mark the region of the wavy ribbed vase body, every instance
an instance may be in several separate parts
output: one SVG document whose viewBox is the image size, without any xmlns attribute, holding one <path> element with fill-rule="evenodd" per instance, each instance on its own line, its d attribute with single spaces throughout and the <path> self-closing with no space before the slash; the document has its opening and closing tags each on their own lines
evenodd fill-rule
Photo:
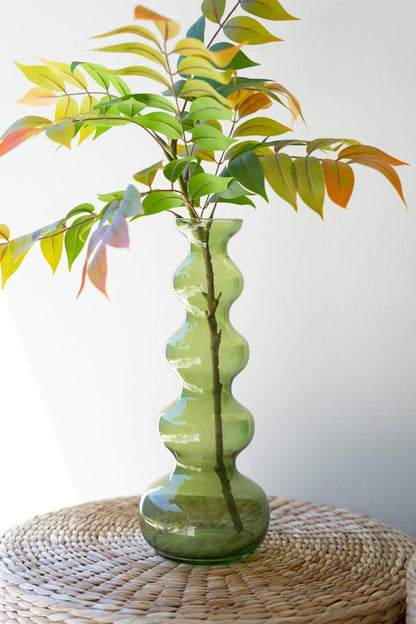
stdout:
<svg viewBox="0 0 416 624">
<path fill-rule="evenodd" d="M 241 220 L 219 219 L 198 221 L 177 219 L 177 226 L 190 240 L 190 253 L 174 274 L 174 289 L 185 305 L 186 317 L 183 325 L 167 344 L 166 355 L 169 365 L 182 378 L 181 396 L 161 414 L 159 424 L 160 438 L 176 459 L 176 465 L 172 473 L 154 484 L 143 496 L 140 511 L 140 524 L 144 538 L 160 554 L 179 561 L 191 563 L 216 563 L 233 561 L 247 557 L 263 540 L 268 527 L 269 509 L 267 498 L 262 489 L 236 469 L 236 456 L 250 443 L 254 430 L 253 416 L 232 395 L 231 387 L 233 379 L 246 365 L 248 358 L 248 343 L 229 323 L 229 308 L 241 293 L 243 286 L 242 274 L 227 255 L 227 242 L 241 227 Z"/>
</svg>

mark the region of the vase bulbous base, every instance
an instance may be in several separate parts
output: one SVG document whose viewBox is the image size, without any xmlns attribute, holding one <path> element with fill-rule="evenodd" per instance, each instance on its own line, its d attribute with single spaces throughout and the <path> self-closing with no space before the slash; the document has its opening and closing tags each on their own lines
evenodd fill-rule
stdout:
<svg viewBox="0 0 416 624">
<path fill-rule="evenodd" d="M 235 514 L 231 514 L 220 491 L 216 496 L 197 494 L 187 494 L 173 491 L 171 485 L 159 486 L 148 491 L 142 498 L 140 512 L 140 524 L 143 537 L 160 555 L 179 562 L 195 564 L 211 564 L 228 563 L 246 558 L 263 542 L 269 523 L 269 507 L 267 498 L 262 489 L 249 479 L 240 475 L 232 484 L 234 494 Z"/>
</svg>

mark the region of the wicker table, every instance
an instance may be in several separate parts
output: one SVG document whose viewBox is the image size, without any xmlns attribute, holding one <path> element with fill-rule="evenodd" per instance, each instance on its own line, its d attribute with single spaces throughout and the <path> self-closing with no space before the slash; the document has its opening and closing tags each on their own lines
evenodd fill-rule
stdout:
<svg viewBox="0 0 416 624">
<path fill-rule="evenodd" d="M 233 564 L 214 566 L 194 566 L 176 563 L 157 556 L 141 537 L 138 524 L 138 498 L 122 498 L 77 506 L 36 518 L 6 533 L 0 543 L 0 621 L 9 624 L 84 624 L 187 624 L 243 622 L 247 624 L 339 624 L 343 622 L 373 624 L 404 622 L 407 562 L 416 550 L 416 541 L 370 518 L 325 506 L 273 498 L 271 528 L 263 545 L 247 560 Z"/>
</svg>

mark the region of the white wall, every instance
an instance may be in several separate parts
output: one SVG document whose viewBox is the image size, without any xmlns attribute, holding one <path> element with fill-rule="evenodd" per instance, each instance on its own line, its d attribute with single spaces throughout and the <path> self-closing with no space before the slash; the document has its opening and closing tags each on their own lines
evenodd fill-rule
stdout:
<svg viewBox="0 0 416 624">
<path fill-rule="evenodd" d="M 259 201 L 257 210 L 228 210 L 245 218 L 244 227 L 230 251 L 246 277 L 245 291 L 233 310 L 233 324 L 251 343 L 251 363 L 235 382 L 235 395 L 255 413 L 257 427 L 255 439 L 241 457 L 240 466 L 273 494 L 323 502 L 370 514 L 416 536 L 416 388 L 415 289 L 416 267 L 415 169 L 401 169 L 409 207 L 408 213 L 386 180 L 371 170 L 360 170 L 349 212 L 328 203 L 324 222 L 302 205 L 298 215 L 276 198 L 269 206 Z M 182 321 L 182 310 L 170 287 L 171 274 L 186 252 L 186 245 L 166 214 L 133 224 L 131 250 L 111 253 L 109 282 L 110 304 L 90 286 L 76 302 L 81 260 L 69 277 L 63 263 L 53 280 L 38 250 L 32 252 L 1 296 L 1 473 L 2 477 L 0 529 L 36 513 L 90 499 L 137 493 L 171 466 L 171 458 L 156 436 L 157 414 L 178 392 L 178 383 L 164 361 L 164 342 Z M 285 6 L 303 21 L 274 25 L 286 42 L 265 49 L 261 75 L 278 79 L 301 98 L 309 130 L 297 125 L 297 137 L 344 136 L 379 146 L 408 162 L 414 162 L 415 126 L 415 0 L 349 0 L 287 0 Z M 79 150 L 55 152 L 51 143 L 40 137 L 0 160 L 1 216 L 17 236 L 57 219 L 78 202 L 94 200 L 96 193 L 125 188 L 133 172 L 152 161 L 150 144 L 140 135 L 120 129 Z M 37 56 L 58 60 L 97 58 L 82 51 L 91 47 L 86 37 L 130 22 L 135 2 L 39 0 L 15 0 L 3 7 L 0 27 L 1 125 L 5 127 L 31 110 L 14 103 L 29 87 L 11 61 L 34 64 Z M 197 16 L 199 2 L 175 0 L 177 15 Z M 154 0 L 154 9 L 173 15 L 169 0 Z"/>
</svg>

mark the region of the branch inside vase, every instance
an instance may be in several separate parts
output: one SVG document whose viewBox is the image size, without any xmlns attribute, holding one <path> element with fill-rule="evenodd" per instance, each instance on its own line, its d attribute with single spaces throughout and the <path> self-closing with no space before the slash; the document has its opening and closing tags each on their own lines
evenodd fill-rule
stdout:
<svg viewBox="0 0 416 624">
<path fill-rule="evenodd" d="M 216 465 L 215 470 L 221 483 L 221 487 L 226 505 L 236 531 L 239 533 L 243 531 L 243 526 L 237 506 L 232 492 L 231 485 L 224 460 L 224 448 L 222 418 L 222 385 L 220 377 L 219 360 L 219 352 L 221 341 L 221 332 L 218 328 L 216 313 L 220 301 L 221 293 L 215 296 L 215 284 L 213 267 L 209 244 L 209 235 L 212 221 L 205 228 L 201 228 L 201 234 L 206 274 L 207 290 L 204 294 L 207 304 L 206 314 L 210 333 L 210 340 L 212 371 L 212 388 L 215 426 Z"/>
</svg>

